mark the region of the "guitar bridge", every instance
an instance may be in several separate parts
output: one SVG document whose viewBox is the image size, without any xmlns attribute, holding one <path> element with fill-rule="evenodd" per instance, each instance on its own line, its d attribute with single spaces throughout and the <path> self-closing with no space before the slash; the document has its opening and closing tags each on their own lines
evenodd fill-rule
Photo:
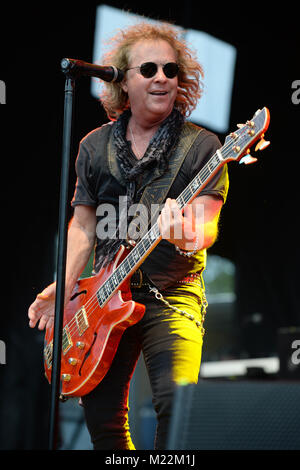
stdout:
<svg viewBox="0 0 300 470">
<path fill-rule="evenodd" d="M 86 331 L 89 326 L 89 324 L 87 318 L 86 311 L 84 307 L 82 307 L 75 315 L 76 324 L 77 326 L 78 332 L 80 336 Z"/>
</svg>

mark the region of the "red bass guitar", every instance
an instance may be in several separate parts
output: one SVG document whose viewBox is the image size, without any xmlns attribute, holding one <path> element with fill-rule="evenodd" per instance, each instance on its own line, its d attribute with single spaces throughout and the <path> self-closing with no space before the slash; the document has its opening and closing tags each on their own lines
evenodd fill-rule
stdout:
<svg viewBox="0 0 300 470">
<path fill-rule="evenodd" d="M 104 268 L 95 276 L 79 280 L 64 312 L 64 317 L 62 337 L 61 378 L 62 383 L 61 392 L 63 396 L 82 396 L 90 392 L 103 378 L 109 369 L 119 344 L 122 335 L 125 329 L 139 321 L 145 313 L 145 306 L 131 300 L 130 279 L 133 274 L 160 241 L 161 236 L 156 222 L 137 244 L 130 250 L 122 246 L 111 264 Z M 181 210 L 196 197 L 208 182 L 220 169 L 223 165 L 231 161 L 237 161 L 248 164 L 258 160 L 249 155 L 249 148 L 258 140 L 255 150 L 264 148 L 270 143 L 264 140 L 264 133 L 268 128 L 270 118 L 268 108 L 257 111 L 251 120 L 242 125 L 238 125 L 238 129 L 227 136 L 224 144 L 209 160 L 176 200 Z M 53 343 L 53 327 L 46 329 L 44 352 L 44 366 L 47 379 L 51 382 Z"/>
</svg>

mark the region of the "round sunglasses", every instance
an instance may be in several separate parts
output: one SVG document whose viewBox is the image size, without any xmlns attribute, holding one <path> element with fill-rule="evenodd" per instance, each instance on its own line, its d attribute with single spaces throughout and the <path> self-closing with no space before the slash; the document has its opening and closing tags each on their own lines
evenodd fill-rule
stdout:
<svg viewBox="0 0 300 470">
<path fill-rule="evenodd" d="M 166 77 L 172 79 L 170 78 L 174 78 L 178 75 L 179 69 L 179 68 L 178 64 L 174 62 L 170 62 L 163 65 L 161 64 L 157 64 L 153 62 L 148 62 L 144 63 L 139 66 L 129 68 L 125 70 L 125 72 L 128 70 L 135 69 L 139 69 L 139 73 L 145 78 L 151 78 L 155 76 L 157 72 L 158 68 L 158 65 L 162 65 L 162 69 Z"/>
</svg>

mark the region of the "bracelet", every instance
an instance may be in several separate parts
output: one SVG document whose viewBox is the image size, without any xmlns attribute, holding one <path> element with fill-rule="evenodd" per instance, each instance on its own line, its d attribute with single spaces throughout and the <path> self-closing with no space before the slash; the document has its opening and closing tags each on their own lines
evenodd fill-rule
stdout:
<svg viewBox="0 0 300 470">
<path fill-rule="evenodd" d="M 199 248 L 197 248 L 199 241 L 198 235 L 196 235 L 196 237 L 194 247 L 192 251 L 181 250 L 176 244 L 175 247 L 176 251 L 181 255 L 186 257 L 190 257 L 192 256 L 199 251 Z"/>
</svg>

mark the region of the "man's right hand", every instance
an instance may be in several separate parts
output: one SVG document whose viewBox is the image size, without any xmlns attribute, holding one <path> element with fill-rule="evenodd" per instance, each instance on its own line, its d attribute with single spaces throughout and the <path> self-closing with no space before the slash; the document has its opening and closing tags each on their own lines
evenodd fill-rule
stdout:
<svg viewBox="0 0 300 470">
<path fill-rule="evenodd" d="M 47 328 L 52 326 L 54 321 L 55 299 L 56 293 L 56 283 L 54 282 L 47 287 L 40 293 L 37 296 L 35 300 L 28 309 L 29 325 L 33 329 L 36 325 L 39 321 L 38 328 L 39 330 L 43 330 L 45 327 Z"/>
</svg>

